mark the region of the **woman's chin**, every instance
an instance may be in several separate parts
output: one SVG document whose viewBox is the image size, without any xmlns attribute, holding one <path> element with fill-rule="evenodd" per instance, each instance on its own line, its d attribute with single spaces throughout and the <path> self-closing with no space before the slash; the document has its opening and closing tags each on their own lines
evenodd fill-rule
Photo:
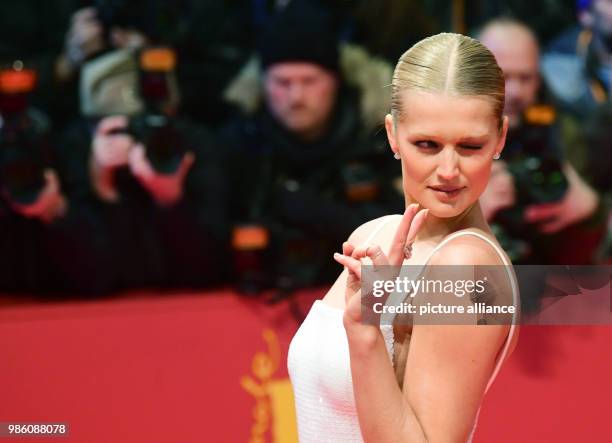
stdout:
<svg viewBox="0 0 612 443">
<path fill-rule="evenodd" d="M 429 208 L 429 215 L 439 218 L 452 218 L 457 216 L 464 212 L 467 206 L 460 204 L 453 204 L 453 205 L 437 202 L 433 202 L 428 205 L 423 207 Z"/>
</svg>

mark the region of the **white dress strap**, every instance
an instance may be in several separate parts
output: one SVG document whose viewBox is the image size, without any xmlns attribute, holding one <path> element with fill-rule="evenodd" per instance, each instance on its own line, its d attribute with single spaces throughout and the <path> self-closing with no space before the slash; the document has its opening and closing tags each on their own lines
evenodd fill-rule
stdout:
<svg viewBox="0 0 612 443">
<path fill-rule="evenodd" d="M 512 265 L 508 261 L 503 253 L 497 245 L 491 239 L 480 233 L 472 231 L 466 230 L 462 230 L 453 233 L 444 238 L 430 253 L 425 261 L 425 265 L 431 258 L 431 257 L 447 243 L 452 240 L 460 236 L 465 235 L 472 235 L 476 236 L 480 238 L 491 245 L 499 255 L 504 265 Z"/>
</svg>

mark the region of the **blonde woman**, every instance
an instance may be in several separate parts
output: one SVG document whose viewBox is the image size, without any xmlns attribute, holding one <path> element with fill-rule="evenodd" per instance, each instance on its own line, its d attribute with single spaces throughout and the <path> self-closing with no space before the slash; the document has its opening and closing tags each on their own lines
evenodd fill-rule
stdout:
<svg viewBox="0 0 612 443">
<path fill-rule="evenodd" d="M 504 105 L 504 77 L 492 54 L 479 42 L 463 35 L 444 33 L 424 39 L 403 54 L 395 69 L 392 84 L 392 109 L 385 122 L 387 134 L 395 158 L 401 161 L 406 207 L 405 214 L 387 216 L 369 222 L 357 228 L 334 259 L 345 267 L 338 279 L 322 300 L 317 300 L 292 341 L 288 357 L 288 367 L 295 395 L 300 442 L 471 442 L 483 397 L 504 361 L 513 350 L 517 339 L 516 312 L 511 322 L 483 325 L 487 321 L 474 315 L 472 324 L 416 324 L 390 328 L 362 323 L 360 292 L 361 267 L 364 263 L 419 265 L 426 269 L 434 269 L 436 265 L 503 265 L 508 271 L 494 285 L 501 300 L 518 308 L 518 295 L 510 261 L 493 236 L 482 214 L 478 200 L 487 185 L 493 160 L 499 158 L 504 145 L 508 123 L 502 112 Z"/>
</svg>

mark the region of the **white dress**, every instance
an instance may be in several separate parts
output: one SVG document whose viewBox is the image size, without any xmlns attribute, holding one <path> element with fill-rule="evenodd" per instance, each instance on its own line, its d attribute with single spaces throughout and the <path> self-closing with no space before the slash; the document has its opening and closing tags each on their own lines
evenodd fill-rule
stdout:
<svg viewBox="0 0 612 443">
<path fill-rule="evenodd" d="M 321 443 L 362 442 L 353 391 L 348 344 L 343 322 L 343 310 L 326 304 L 317 299 L 291 342 L 288 353 L 288 370 L 294 392 L 299 439 L 300 443 Z M 513 336 L 516 332 L 516 314 L 485 391 L 489 388 L 499 371 L 508 351 Z M 475 235 L 492 245 L 498 253 L 506 266 L 511 266 L 495 243 L 479 233 L 468 231 L 460 231 L 446 237 L 430 254 L 426 262 L 446 242 L 460 235 Z M 380 325 L 390 359 L 393 361 L 393 326 Z M 394 216 L 389 216 L 382 220 L 363 244 L 369 244 L 376 235 Z M 518 302 L 518 291 L 514 275 L 508 271 L 513 289 L 513 300 L 516 307 Z M 472 440 L 478 417 L 479 408 L 472 431 L 468 439 L 468 443 Z"/>
</svg>

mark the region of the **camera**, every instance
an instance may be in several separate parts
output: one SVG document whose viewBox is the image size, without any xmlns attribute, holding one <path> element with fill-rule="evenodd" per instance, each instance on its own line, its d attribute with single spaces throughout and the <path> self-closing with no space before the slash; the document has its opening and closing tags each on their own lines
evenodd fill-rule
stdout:
<svg viewBox="0 0 612 443">
<path fill-rule="evenodd" d="M 522 137 L 518 140 L 511 141 L 506 149 L 505 156 L 509 171 L 514 177 L 518 203 L 523 206 L 535 204 L 555 202 L 562 199 L 568 188 L 567 180 L 562 170 L 562 166 L 559 156 L 550 147 L 550 143 L 555 143 L 551 128 L 527 127 L 523 131 Z"/>
<path fill-rule="evenodd" d="M 556 149 L 560 144 L 556 127 L 552 124 L 554 117 L 547 115 L 548 107 L 534 108 L 547 118 L 537 119 L 533 116 L 526 118 L 526 123 L 521 126 L 520 133 L 509 134 L 504 153 L 504 159 L 514 179 L 516 198 L 515 206 L 499 211 L 493 220 L 492 227 L 500 243 L 514 263 L 522 263 L 533 254 L 532 245 L 539 235 L 525 221 L 524 214 L 525 208 L 531 205 L 558 202 L 564 197 L 568 188 L 568 182 L 562 170 L 561 153 Z"/>
<path fill-rule="evenodd" d="M 172 90 L 172 76 L 176 62 L 175 52 L 166 47 L 143 48 L 135 54 L 138 59 L 138 95 L 143 104 L 143 111 L 131 117 L 127 128 L 114 131 L 111 133 L 126 133 L 132 136 L 135 141 L 143 144 L 146 151 L 146 157 L 157 172 L 164 174 L 171 174 L 178 168 L 187 150 L 181 132 L 172 116 L 176 106 L 174 102 L 176 94 Z"/>
<path fill-rule="evenodd" d="M 6 193 L 11 200 L 24 204 L 28 204 L 34 202 L 45 185 L 44 171 L 49 163 L 49 154 L 47 140 L 49 125 L 48 121 L 44 115 L 28 107 L 28 99 L 31 93 L 35 89 L 37 77 L 35 71 L 30 69 L 24 69 L 21 62 L 16 62 L 9 68 L 0 69 L 0 181 Z"/>
</svg>

